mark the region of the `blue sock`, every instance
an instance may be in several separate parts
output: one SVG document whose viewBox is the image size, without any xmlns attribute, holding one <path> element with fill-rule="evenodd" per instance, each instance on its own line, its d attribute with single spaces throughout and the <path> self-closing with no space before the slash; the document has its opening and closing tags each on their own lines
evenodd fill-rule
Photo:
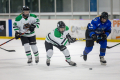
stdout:
<svg viewBox="0 0 120 80">
<path fill-rule="evenodd" d="M 94 46 L 90 47 L 85 47 L 85 50 L 83 52 L 84 55 L 88 55 L 87 54 L 92 51 L 93 47 Z"/>
</svg>

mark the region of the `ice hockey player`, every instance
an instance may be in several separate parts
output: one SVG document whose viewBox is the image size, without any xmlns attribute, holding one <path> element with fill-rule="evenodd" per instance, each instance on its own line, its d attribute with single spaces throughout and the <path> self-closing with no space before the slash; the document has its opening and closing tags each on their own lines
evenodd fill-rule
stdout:
<svg viewBox="0 0 120 80">
<path fill-rule="evenodd" d="M 83 52 L 83 58 L 86 62 L 88 53 L 90 53 L 92 50 L 94 45 L 94 41 L 95 41 L 100 44 L 100 56 L 99 54 L 101 64 L 106 64 L 107 63 L 105 59 L 104 58 L 106 51 L 107 42 L 107 38 L 111 32 L 111 22 L 112 21 L 108 20 L 108 13 L 107 12 L 103 12 L 102 11 L 101 16 L 95 18 L 91 21 L 92 22 L 88 24 L 87 29 L 85 34 L 86 38 L 86 39 L 91 38 L 93 39 L 91 40 L 86 40 L 86 46 Z"/>
<path fill-rule="evenodd" d="M 71 38 L 71 36 L 69 34 L 69 30 L 68 25 L 67 27 L 63 21 L 59 21 L 57 24 L 57 28 L 52 31 L 49 33 L 48 34 L 46 37 L 45 44 L 45 46 L 47 54 L 47 58 L 46 63 L 48 67 L 50 64 L 50 58 L 52 57 L 53 53 L 53 46 L 57 47 L 65 56 L 66 60 L 67 63 L 72 66 L 76 66 L 76 63 L 72 61 L 71 60 L 70 54 L 66 46 L 67 45 L 71 44 L 69 43 L 74 43 L 76 40 L 76 38 Z"/>
<path fill-rule="evenodd" d="M 39 20 L 35 14 L 31 14 L 30 11 L 29 7 L 27 6 L 23 6 L 22 10 L 22 14 L 21 14 L 15 18 L 15 22 L 14 22 L 13 26 L 15 33 L 15 38 L 18 39 L 20 38 L 23 46 L 24 46 L 25 51 L 26 55 L 28 58 L 28 62 L 26 63 L 31 64 L 32 62 L 32 57 L 30 47 L 31 45 L 31 48 L 34 54 L 35 58 L 35 62 L 38 63 L 39 61 L 39 55 L 38 50 L 36 44 L 36 39 L 35 30 L 34 32 L 35 28 L 39 28 L 40 22 L 39 24 Z M 23 35 L 21 35 L 22 33 L 26 33 Z"/>
</svg>

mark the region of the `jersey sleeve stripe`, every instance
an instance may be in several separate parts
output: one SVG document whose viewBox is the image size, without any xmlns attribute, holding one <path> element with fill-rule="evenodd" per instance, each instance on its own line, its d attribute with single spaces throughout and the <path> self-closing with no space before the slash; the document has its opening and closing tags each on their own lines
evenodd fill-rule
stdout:
<svg viewBox="0 0 120 80">
<path fill-rule="evenodd" d="M 59 44 L 50 38 L 49 34 L 50 34 L 49 32 L 48 37 L 52 42 L 53 42 L 59 46 Z"/>
<path fill-rule="evenodd" d="M 36 25 L 37 28 L 39 28 L 39 25 L 37 24 L 33 24 Z"/>
<path fill-rule="evenodd" d="M 50 41 L 47 36 L 46 37 L 48 41 Z"/>
<path fill-rule="evenodd" d="M 65 46 L 68 41 L 69 40 L 67 40 L 64 45 Z"/>
<path fill-rule="evenodd" d="M 15 30 L 14 28 L 14 31 L 19 30 L 17 27 Z"/>
<path fill-rule="evenodd" d="M 66 38 L 62 41 L 61 45 L 62 44 L 65 42 Z"/>
</svg>

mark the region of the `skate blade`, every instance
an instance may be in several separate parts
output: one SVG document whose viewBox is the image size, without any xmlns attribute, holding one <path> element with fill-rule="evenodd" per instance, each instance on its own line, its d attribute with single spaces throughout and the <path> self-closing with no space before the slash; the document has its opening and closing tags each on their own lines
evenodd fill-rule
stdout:
<svg viewBox="0 0 120 80">
<path fill-rule="evenodd" d="M 33 64 L 32 63 L 28 63 L 28 66 L 32 66 Z"/>
<path fill-rule="evenodd" d="M 38 65 L 38 63 L 35 64 Z"/>
<path fill-rule="evenodd" d="M 106 65 L 106 63 L 101 63 L 101 65 Z"/>
<path fill-rule="evenodd" d="M 35 61 L 36 64 L 40 63 L 38 62 L 40 61 Z"/>
<path fill-rule="evenodd" d="M 49 65 L 50 67 L 50 63 L 46 63 L 48 67 Z"/>
</svg>

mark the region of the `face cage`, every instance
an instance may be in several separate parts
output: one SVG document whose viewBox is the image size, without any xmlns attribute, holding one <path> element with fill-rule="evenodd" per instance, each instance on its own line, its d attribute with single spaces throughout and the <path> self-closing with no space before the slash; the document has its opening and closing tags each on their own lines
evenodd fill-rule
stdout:
<svg viewBox="0 0 120 80">
<path fill-rule="evenodd" d="M 28 18 L 30 13 L 30 10 L 23 10 L 22 12 L 23 16 Z M 29 14 L 25 15 L 24 16 L 24 11 L 29 11 Z"/>
<path fill-rule="evenodd" d="M 106 18 L 100 17 L 100 21 L 103 23 L 107 22 L 108 18 Z M 102 22 L 102 18 L 105 19 L 107 20 L 104 22 Z"/>
<path fill-rule="evenodd" d="M 60 28 L 58 28 L 58 30 L 61 34 L 62 33 L 66 30 L 64 28 L 64 31 L 60 31 Z"/>
</svg>

